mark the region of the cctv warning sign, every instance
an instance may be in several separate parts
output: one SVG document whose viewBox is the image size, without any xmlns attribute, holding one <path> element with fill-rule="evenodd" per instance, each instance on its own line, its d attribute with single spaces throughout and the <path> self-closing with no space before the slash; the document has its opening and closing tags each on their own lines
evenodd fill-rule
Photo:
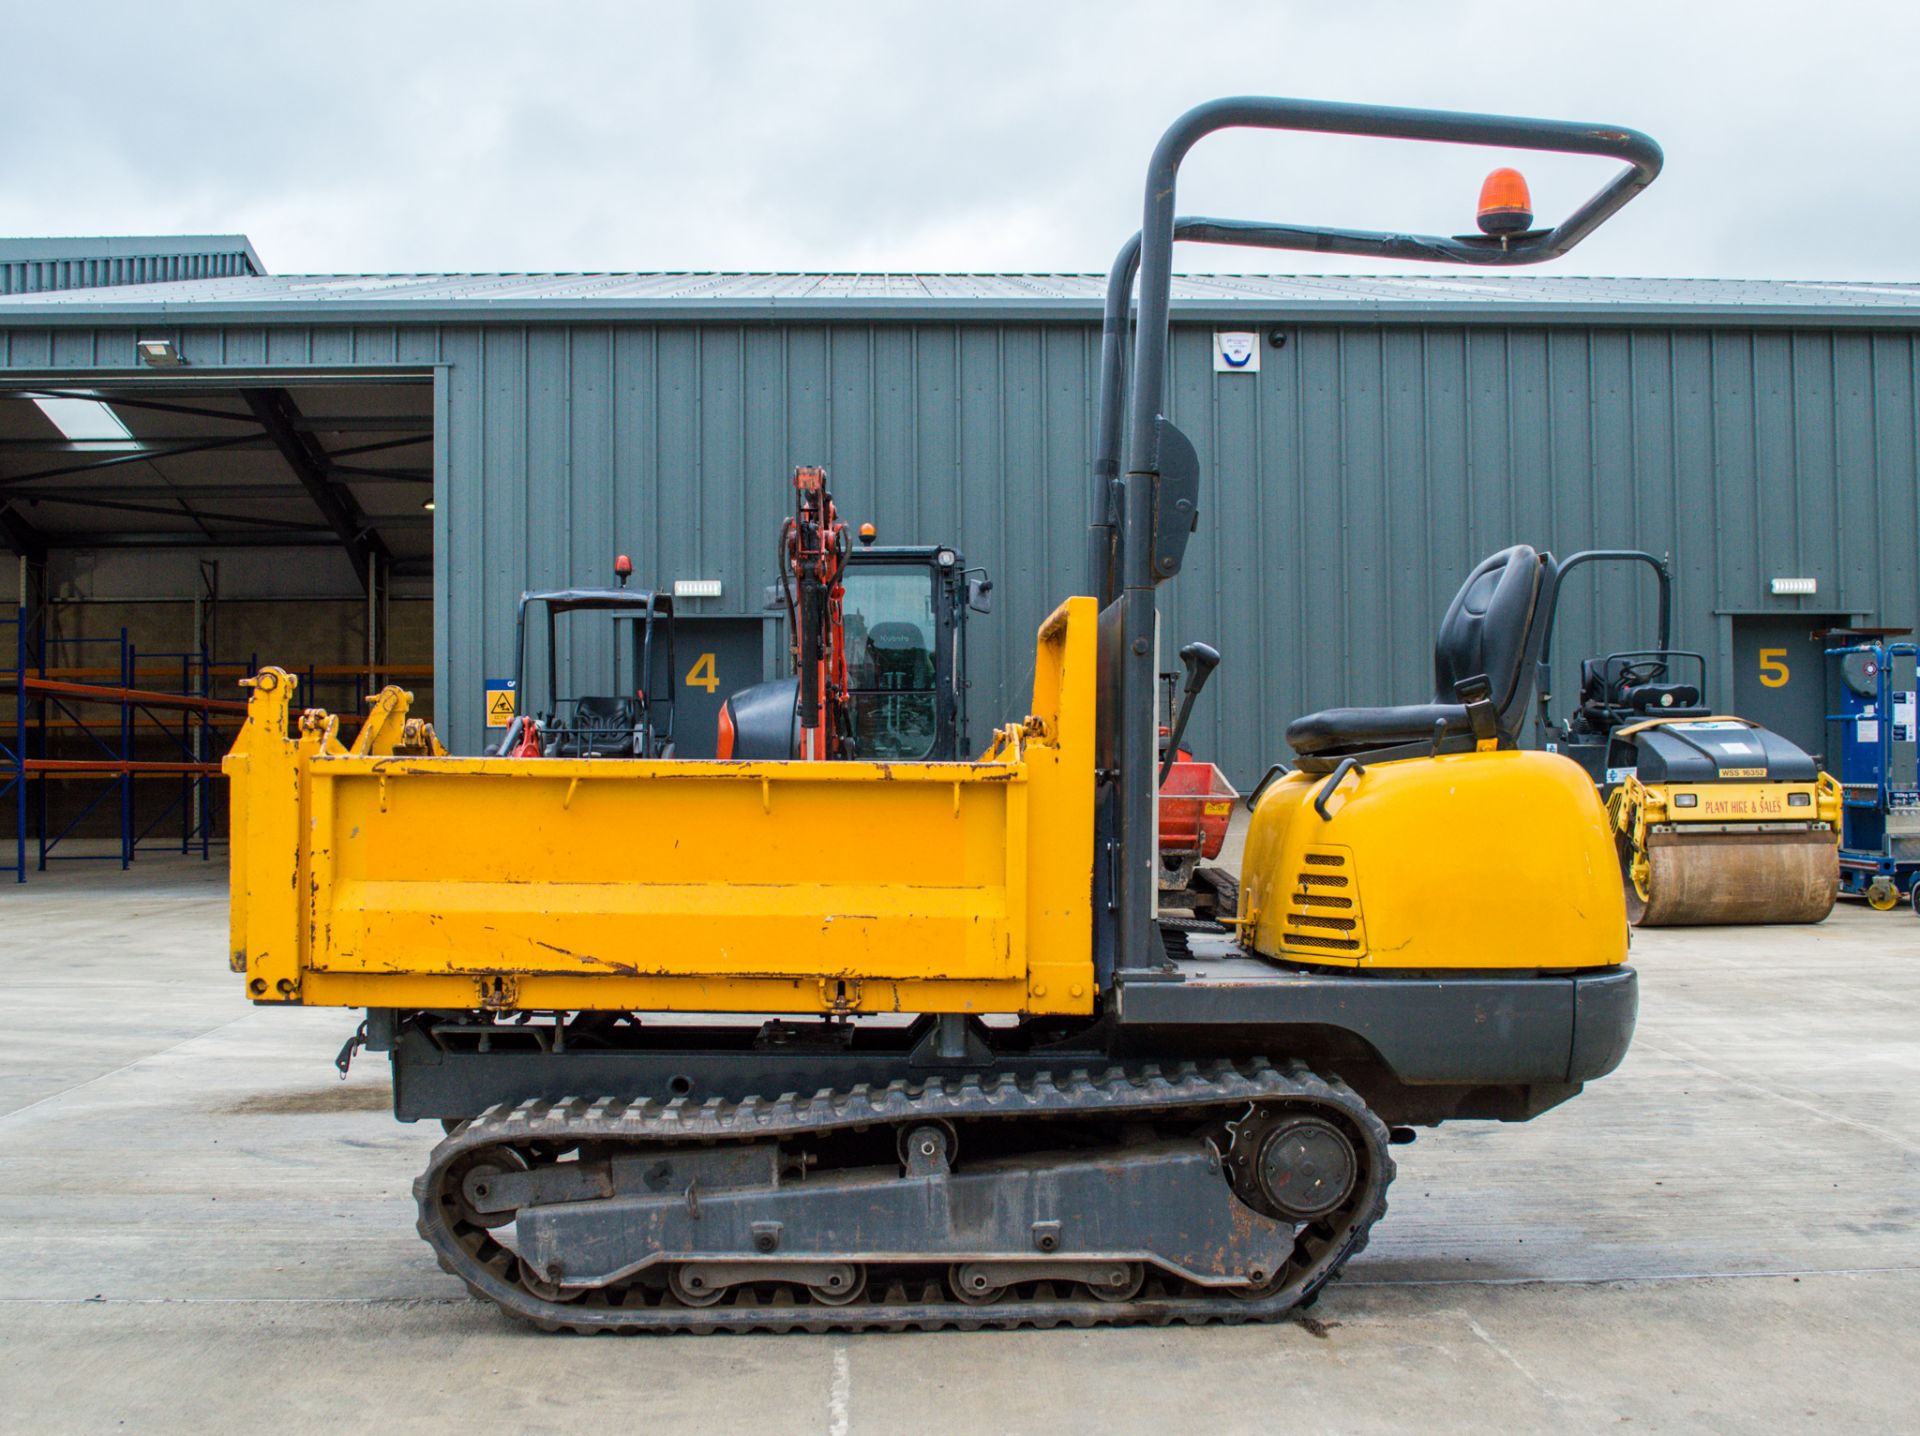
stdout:
<svg viewBox="0 0 1920 1436">
<path fill-rule="evenodd" d="M 510 726 L 516 713 L 516 680 L 490 679 L 485 683 L 486 711 L 486 727 L 491 728 L 504 728 Z"/>
</svg>

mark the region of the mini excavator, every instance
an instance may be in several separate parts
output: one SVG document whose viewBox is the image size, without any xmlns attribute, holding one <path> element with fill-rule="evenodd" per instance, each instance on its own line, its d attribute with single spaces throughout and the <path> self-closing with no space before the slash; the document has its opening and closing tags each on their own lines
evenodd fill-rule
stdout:
<svg viewBox="0 0 1920 1436">
<path fill-rule="evenodd" d="M 970 684 L 966 666 L 968 614 L 990 612 L 992 583 L 983 569 L 969 569 L 953 546 L 876 546 L 874 525 L 862 523 L 857 548 L 851 544 L 822 469 L 802 466 L 794 471 L 795 512 L 783 524 L 779 545 L 780 579 L 775 590 L 786 614 L 791 674 L 735 692 L 721 707 L 715 752 L 719 758 L 949 760 L 970 756 L 967 715 Z M 1233 902 L 1235 879 L 1223 868 L 1200 865 L 1221 852 L 1237 793 L 1216 765 L 1196 759 L 1180 744 L 1196 700 L 1221 656 L 1208 644 L 1195 642 L 1180 650 L 1184 674 L 1164 674 L 1168 710 L 1162 727 L 1158 830 L 1161 904 L 1212 919 Z"/>
<path fill-rule="evenodd" d="M 1841 790 L 1805 750 L 1751 720 L 1717 714 L 1704 704 L 1705 655 L 1673 648 L 1671 637 L 1671 574 L 1662 559 L 1637 550 L 1588 550 L 1570 556 L 1556 566 L 1555 596 L 1572 570 L 1594 562 L 1646 566 L 1658 582 L 1658 629 L 1655 647 L 1583 659 L 1578 706 L 1557 726 L 1551 716 L 1551 634 L 1558 603 L 1549 608 L 1538 676 L 1537 742 L 1578 762 L 1598 787 L 1615 833 L 1629 919 L 1634 926 L 1811 923 L 1828 916 L 1838 893 Z"/>
<path fill-rule="evenodd" d="M 795 759 L 953 760 L 968 755 L 967 614 L 991 612 L 992 581 L 948 545 L 877 545 L 874 524 L 861 524 L 856 547 L 836 508 L 825 469 L 801 466 L 794 471 L 795 512 L 783 522 L 779 546 L 778 602 L 785 607 L 791 674 L 735 692 L 721 707 L 716 752 L 720 758 Z"/>
<path fill-rule="evenodd" d="M 365 1009 L 359 1038 L 390 1058 L 395 1116 L 446 1127 L 415 1186 L 418 1230 L 444 1268 L 502 1311 L 544 1329 L 582 1332 L 887 1329 L 1266 1319 L 1310 1303 L 1367 1242 L 1395 1172 L 1391 1149 L 1424 1124 L 1535 1118 L 1618 1065 L 1633 1035 L 1637 996 L 1610 828 L 1577 764 L 1517 746 L 1554 573 L 1550 559 L 1517 545 L 1476 567 L 1440 627 L 1433 703 L 1309 714 L 1288 730 L 1301 762 L 1256 792 L 1239 893 L 1218 924 L 1166 925 L 1159 907 L 1157 587 L 1177 577 L 1199 510 L 1201 463 L 1164 409 L 1173 245 L 1182 240 L 1496 267 L 1562 256 L 1657 177 L 1662 156 L 1650 138 L 1619 126 L 1245 96 L 1201 105 L 1173 123 L 1149 162 L 1141 232 L 1118 253 L 1107 290 L 1085 585 L 1038 625 L 1030 705 L 969 761 L 454 756 L 406 742 L 406 694 L 388 689 L 352 748 L 324 713 L 293 714 L 291 677 L 261 670 L 232 753 L 232 968 L 255 1004 Z M 1559 225 L 1538 228 L 1513 178 L 1502 178 L 1473 235 L 1423 235 L 1180 217 L 1175 202 L 1182 158 L 1207 135 L 1237 127 L 1567 152 L 1623 165 Z"/>
</svg>

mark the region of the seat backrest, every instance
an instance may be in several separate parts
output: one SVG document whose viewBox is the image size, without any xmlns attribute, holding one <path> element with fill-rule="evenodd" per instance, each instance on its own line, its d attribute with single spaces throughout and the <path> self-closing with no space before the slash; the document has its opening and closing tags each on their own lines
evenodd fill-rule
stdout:
<svg viewBox="0 0 1920 1436">
<path fill-rule="evenodd" d="M 1531 694 L 1534 669 L 1544 634 L 1539 620 L 1550 562 L 1529 545 L 1514 545 L 1479 562 L 1461 587 L 1442 620 L 1435 648 L 1435 703 L 1458 703 L 1456 686 L 1465 679 L 1485 675 L 1503 733 L 1516 742 Z"/>
<path fill-rule="evenodd" d="M 1580 694 L 1582 703 L 1605 703 L 1609 698 L 1608 685 L 1599 660 L 1587 658 L 1580 661 Z"/>
<path fill-rule="evenodd" d="M 637 698 L 624 696 L 583 696 L 576 701 L 574 722 L 577 728 L 599 732 L 631 731 L 640 722 L 640 705 Z"/>
<path fill-rule="evenodd" d="M 1630 688 L 1625 695 L 1626 704 L 1637 713 L 1646 713 L 1651 711 L 1668 712 L 1678 709 L 1694 709 L 1700 702 L 1699 686 L 1690 684 L 1646 683 Z"/>
</svg>

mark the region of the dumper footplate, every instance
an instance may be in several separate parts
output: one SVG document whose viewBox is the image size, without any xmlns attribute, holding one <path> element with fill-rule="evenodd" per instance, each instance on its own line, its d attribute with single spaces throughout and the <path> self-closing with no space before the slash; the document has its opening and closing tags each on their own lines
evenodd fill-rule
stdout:
<svg viewBox="0 0 1920 1436">
<path fill-rule="evenodd" d="M 475 1295 L 543 1329 L 582 1332 L 838 1331 L 1236 1322 L 1270 1319 L 1311 1300 L 1366 1243 L 1393 1175 L 1386 1127 L 1345 1084 L 1293 1064 L 1239 1061 L 1013 1075 L 990 1073 L 729 1101 L 582 1099 L 494 1107 L 448 1135 L 415 1185 L 421 1236 Z"/>
</svg>

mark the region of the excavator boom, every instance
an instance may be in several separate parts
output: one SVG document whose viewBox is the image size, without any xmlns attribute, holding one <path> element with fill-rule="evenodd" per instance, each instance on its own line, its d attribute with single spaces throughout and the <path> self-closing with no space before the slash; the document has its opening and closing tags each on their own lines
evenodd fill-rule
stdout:
<svg viewBox="0 0 1920 1436">
<path fill-rule="evenodd" d="M 794 471 L 795 512 L 783 526 L 781 543 L 789 608 L 789 631 L 798 682 L 798 720 L 801 737 L 799 757 L 820 760 L 852 755 L 845 644 L 843 576 L 849 547 L 849 535 L 837 514 L 824 469 L 801 466 Z"/>
</svg>

